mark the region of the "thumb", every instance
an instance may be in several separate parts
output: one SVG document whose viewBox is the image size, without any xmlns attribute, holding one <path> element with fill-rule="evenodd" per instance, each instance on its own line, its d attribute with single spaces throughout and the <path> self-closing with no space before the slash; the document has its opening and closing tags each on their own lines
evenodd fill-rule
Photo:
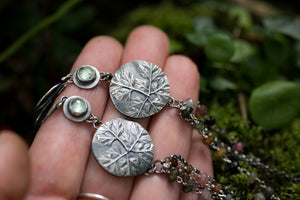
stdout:
<svg viewBox="0 0 300 200">
<path fill-rule="evenodd" d="M 26 192 L 27 187 L 29 184 L 29 174 L 30 170 L 29 161 L 28 148 L 27 144 L 23 141 L 21 137 L 14 133 L 10 131 L 2 131 L 0 134 L 0 195 L 0 199 L 15 200 L 23 199 Z"/>
</svg>

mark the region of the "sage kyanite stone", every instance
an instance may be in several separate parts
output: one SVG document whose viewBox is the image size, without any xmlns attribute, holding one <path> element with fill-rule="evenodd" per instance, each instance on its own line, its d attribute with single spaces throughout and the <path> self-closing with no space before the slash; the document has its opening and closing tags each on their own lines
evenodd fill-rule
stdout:
<svg viewBox="0 0 300 200">
<path fill-rule="evenodd" d="M 69 105 L 69 109 L 72 114 L 72 115 L 76 116 L 80 116 L 84 115 L 87 111 L 87 105 L 82 99 L 76 98 L 72 100 L 71 101 Z"/>
<path fill-rule="evenodd" d="M 87 82 L 93 81 L 96 77 L 96 72 L 91 68 L 87 66 L 83 67 L 82 67 L 78 70 L 77 75 L 80 81 Z"/>
</svg>

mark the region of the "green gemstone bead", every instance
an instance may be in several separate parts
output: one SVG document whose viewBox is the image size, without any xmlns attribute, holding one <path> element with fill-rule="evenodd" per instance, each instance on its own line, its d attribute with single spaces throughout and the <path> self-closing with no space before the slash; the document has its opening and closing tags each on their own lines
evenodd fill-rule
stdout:
<svg viewBox="0 0 300 200">
<path fill-rule="evenodd" d="M 189 180 L 185 183 L 187 184 L 182 185 L 182 191 L 186 193 L 191 192 L 192 191 L 194 187 L 194 183 L 190 180 Z"/>
<path fill-rule="evenodd" d="M 93 81 L 96 77 L 96 73 L 92 68 L 88 67 L 83 67 L 79 69 L 77 73 L 77 76 L 80 81 L 87 82 Z"/>
<path fill-rule="evenodd" d="M 86 102 L 85 103 L 82 99 L 76 98 L 72 100 L 69 105 L 69 109 L 72 115 L 76 116 L 80 116 L 84 115 L 87 111 L 88 108 Z"/>
<path fill-rule="evenodd" d="M 189 115 L 193 112 L 193 108 L 191 107 L 187 107 L 186 109 L 182 110 L 181 115 L 183 115 L 181 116 L 185 118 L 189 117 Z"/>
<path fill-rule="evenodd" d="M 175 169 L 171 171 L 168 178 L 169 182 L 173 182 L 177 180 L 178 172 L 179 171 Z"/>
</svg>

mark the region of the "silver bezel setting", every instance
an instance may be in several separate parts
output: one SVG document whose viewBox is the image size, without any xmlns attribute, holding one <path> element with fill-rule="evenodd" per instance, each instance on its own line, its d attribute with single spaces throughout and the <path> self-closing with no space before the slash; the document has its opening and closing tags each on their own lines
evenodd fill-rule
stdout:
<svg viewBox="0 0 300 200">
<path fill-rule="evenodd" d="M 82 65 L 75 70 L 73 74 L 73 78 L 74 84 L 80 88 L 85 89 L 89 89 L 94 87 L 99 83 L 100 79 L 100 74 L 98 70 L 94 67 L 90 65 Z M 95 78 L 89 81 L 81 80 L 80 79 L 78 76 L 78 72 L 83 68 L 89 68 L 93 71 L 95 72 Z"/>
<path fill-rule="evenodd" d="M 78 96 L 71 96 L 65 101 L 63 107 L 63 111 L 66 117 L 71 120 L 77 122 L 81 122 L 87 119 L 90 115 L 91 111 L 91 107 L 89 103 L 85 98 Z M 71 110 L 70 109 L 70 104 L 74 99 L 79 99 L 83 101 L 87 107 L 84 113 L 80 114 L 73 114 Z"/>
</svg>

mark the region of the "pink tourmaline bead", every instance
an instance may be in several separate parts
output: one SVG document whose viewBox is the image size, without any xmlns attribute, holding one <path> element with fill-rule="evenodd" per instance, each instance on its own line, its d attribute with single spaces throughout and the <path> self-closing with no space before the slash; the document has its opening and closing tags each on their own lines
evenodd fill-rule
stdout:
<svg viewBox="0 0 300 200">
<path fill-rule="evenodd" d="M 200 193 L 198 200 L 211 200 L 211 196 L 210 192 L 206 189 L 204 189 L 201 191 L 201 195 Z"/>
<path fill-rule="evenodd" d="M 207 113 L 207 107 L 204 105 L 200 105 L 198 106 L 197 106 L 195 110 L 195 114 L 199 116 L 205 116 Z"/>
<path fill-rule="evenodd" d="M 237 143 L 233 145 L 233 150 L 236 151 L 242 151 L 243 147 L 244 147 L 243 142 L 237 142 Z"/>
<path fill-rule="evenodd" d="M 200 185 L 204 185 L 208 183 L 209 179 L 209 176 L 205 174 L 200 174 L 200 177 L 196 177 L 198 178 L 196 179 Z"/>
</svg>

